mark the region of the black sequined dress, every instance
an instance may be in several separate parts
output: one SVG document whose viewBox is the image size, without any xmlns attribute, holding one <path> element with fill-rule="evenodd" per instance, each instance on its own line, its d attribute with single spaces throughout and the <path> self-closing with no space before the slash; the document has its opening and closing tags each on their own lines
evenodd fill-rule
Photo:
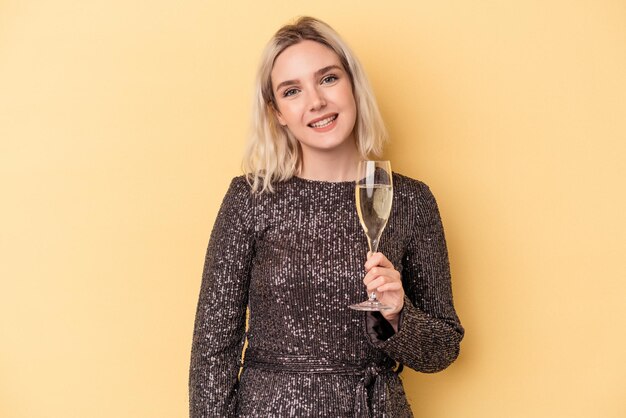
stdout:
<svg viewBox="0 0 626 418">
<path fill-rule="evenodd" d="M 215 222 L 207 251 L 193 337 L 190 373 L 190 417 L 412 417 L 401 381 L 394 368 L 399 363 L 418 371 L 433 372 L 443 369 L 456 359 L 464 332 L 453 307 L 448 259 L 443 229 L 435 199 L 424 183 L 394 173 L 394 197 L 391 215 L 378 247 L 401 273 L 406 297 L 397 334 L 380 315 L 350 310 L 348 305 L 365 300 L 367 296 L 362 280 L 368 247 L 355 210 L 354 182 L 327 182 L 306 180 L 295 177 L 275 185 L 275 193 L 252 194 L 244 176 L 233 179 Z M 240 376 L 241 356 L 245 337 L 246 307 L 250 309 L 247 351 Z"/>
</svg>

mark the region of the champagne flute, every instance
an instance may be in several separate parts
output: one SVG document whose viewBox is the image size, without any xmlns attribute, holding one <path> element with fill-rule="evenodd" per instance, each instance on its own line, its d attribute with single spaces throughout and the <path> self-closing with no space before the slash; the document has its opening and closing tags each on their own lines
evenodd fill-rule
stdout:
<svg viewBox="0 0 626 418">
<path fill-rule="evenodd" d="M 388 220 L 391 210 L 393 195 L 392 174 L 390 161 L 361 161 L 359 165 L 356 186 L 356 208 L 361 225 L 366 235 L 370 252 L 375 253 L 378 249 L 379 240 Z M 367 301 L 348 306 L 353 309 L 364 311 L 379 311 L 392 309 L 392 307 L 384 304 L 377 300 L 375 292 L 371 292 Z"/>
</svg>

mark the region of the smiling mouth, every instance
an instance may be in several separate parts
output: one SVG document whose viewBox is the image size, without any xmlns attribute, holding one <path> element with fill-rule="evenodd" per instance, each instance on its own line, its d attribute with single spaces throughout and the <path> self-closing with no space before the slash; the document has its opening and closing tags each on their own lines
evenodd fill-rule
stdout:
<svg viewBox="0 0 626 418">
<path fill-rule="evenodd" d="M 333 115 L 328 117 L 310 124 L 307 126 L 314 128 L 322 128 L 327 126 L 337 119 L 338 115 L 339 114 L 335 114 Z"/>
</svg>

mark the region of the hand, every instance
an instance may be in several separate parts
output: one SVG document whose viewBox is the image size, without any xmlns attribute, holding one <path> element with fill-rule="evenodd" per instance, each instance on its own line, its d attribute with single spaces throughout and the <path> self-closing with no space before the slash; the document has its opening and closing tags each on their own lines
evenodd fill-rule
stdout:
<svg viewBox="0 0 626 418">
<path fill-rule="evenodd" d="M 396 270 L 391 262 L 381 252 L 375 253 L 368 253 L 368 259 L 365 264 L 365 268 L 367 273 L 363 280 L 367 288 L 368 294 L 375 291 L 378 299 L 381 303 L 394 307 L 393 309 L 380 311 L 384 318 L 397 330 L 399 315 L 403 307 L 405 293 L 402 284 L 400 273 Z"/>
</svg>

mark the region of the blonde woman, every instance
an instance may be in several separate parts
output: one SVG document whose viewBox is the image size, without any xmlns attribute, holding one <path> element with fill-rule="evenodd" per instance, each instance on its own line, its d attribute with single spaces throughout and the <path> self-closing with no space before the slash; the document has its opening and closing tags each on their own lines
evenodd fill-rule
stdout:
<svg viewBox="0 0 626 418">
<path fill-rule="evenodd" d="M 253 113 L 253 131 L 244 161 L 245 175 L 233 179 L 217 217 L 207 251 L 195 325 L 190 370 L 190 416 L 195 417 L 412 417 L 399 375 L 404 365 L 421 372 L 437 372 L 455 361 L 464 332 L 453 307 L 446 243 L 436 203 L 426 184 L 395 173 L 393 209 L 378 252 L 366 257 L 367 243 L 356 214 L 354 192 L 358 161 L 380 155 L 387 134 L 370 87 L 359 61 L 333 29 L 319 20 L 305 17 L 281 28 L 268 43 L 259 67 Z M 370 291 L 377 291 L 379 300 L 394 309 L 366 313 L 347 309 Z M 247 336 L 248 347 L 241 365 L 242 349 Z M 247 308 L 250 314 L 247 333 L 245 329 Z"/>
</svg>

